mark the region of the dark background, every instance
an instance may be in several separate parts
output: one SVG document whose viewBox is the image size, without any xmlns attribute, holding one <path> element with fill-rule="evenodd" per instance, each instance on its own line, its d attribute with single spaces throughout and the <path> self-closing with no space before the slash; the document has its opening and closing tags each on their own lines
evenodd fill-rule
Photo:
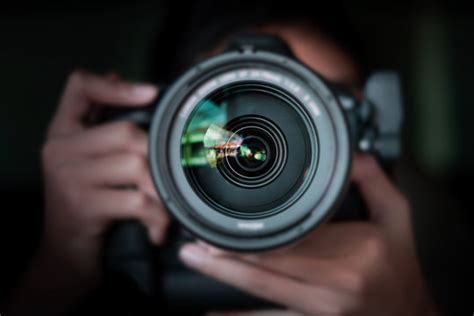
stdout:
<svg viewBox="0 0 474 316">
<path fill-rule="evenodd" d="M 397 2 L 343 1 L 342 6 L 367 54 L 370 68 L 394 68 L 402 73 L 406 106 L 406 120 L 404 132 L 404 156 L 397 169 L 397 181 L 412 202 L 415 229 L 423 270 L 438 304 L 450 315 L 470 315 L 474 314 L 472 245 L 473 233 L 472 197 L 474 174 L 474 101 L 474 12 L 459 3 L 451 2 L 416 1 L 409 4 Z M 166 13 L 170 5 L 163 1 L 125 1 L 115 2 L 97 1 L 92 4 L 81 2 L 51 4 L 39 1 L 32 7 L 0 7 L 0 191 L 0 246 L 1 260 L 0 283 L 2 296 L 23 269 L 39 238 L 42 208 L 39 154 L 47 125 L 55 109 L 67 75 L 76 68 L 84 68 L 98 72 L 117 71 L 127 78 L 138 80 L 149 80 L 156 77 L 153 69 L 156 47 L 165 50 L 171 46 L 167 41 L 157 42 L 157 35 L 171 18 Z M 186 18 L 184 14 L 172 17 L 173 23 Z"/>
</svg>

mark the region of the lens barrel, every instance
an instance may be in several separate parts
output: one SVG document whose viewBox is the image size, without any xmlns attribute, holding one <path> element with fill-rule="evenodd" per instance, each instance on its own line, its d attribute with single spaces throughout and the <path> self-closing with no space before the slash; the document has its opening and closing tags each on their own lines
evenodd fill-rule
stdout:
<svg viewBox="0 0 474 316">
<path fill-rule="evenodd" d="M 256 251 L 282 246 L 298 239 L 329 218 L 342 198 L 347 187 L 351 156 L 349 130 L 342 108 L 324 81 L 307 67 L 288 57 L 263 51 L 250 50 L 221 54 L 197 65 L 182 76 L 170 87 L 157 106 L 150 132 L 150 162 L 153 179 L 163 201 L 175 218 L 197 237 L 219 247 L 240 251 Z"/>
</svg>

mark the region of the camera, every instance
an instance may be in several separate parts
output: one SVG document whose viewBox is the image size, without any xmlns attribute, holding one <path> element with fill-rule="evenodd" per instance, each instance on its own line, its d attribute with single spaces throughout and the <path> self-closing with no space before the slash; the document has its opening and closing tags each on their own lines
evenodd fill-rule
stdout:
<svg viewBox="0 0 474 316">
<path fill-rule="evenodd" d="M 168 261 L 162 257 L 173 257 L 174 268 L 166 270 L 172 274 L 184 268 L 176 262 L 175 253 L 181 239 L 193 237 L 223 249 L 248 252 L 265 251 L 293 243 L 309 233 L 322 223 L 335 218 L 362 218 L 363 214 L 345 214 L 340 207 L 347 198 L 352 155 L 356 151 L 371 153 L 384 163 L 389 163 L 399 157 L 402 116 L 402 102 L 398 74 L 388 71 L 376 73 L 369 78 L 365 86 L 362 100 L 356 99 L 349 88 L 329 82 L 296 59 L 286 44 L 278 37 L 259 34 L 239 34 L 232 38 L 226 51 L 195 65 L 167 87 L 155 105 L 144 111 L 112 112 L 108 119 L 133 121 L 149 130 L 149 162 L 153 180 L 163 202 L 178 224 L 177 231 L 167 250 L 158 250 L 161 260 Z M 156 277 L 149 274 L 156 269 L 152 263 L 156 254 L 146 247 L 146 234 L 138 223 L 117 223 L 111 234 L 105 252 L 106 270 L 128 274 L 146 292 L 161 282 L 158 287 L 168 302 L 184 302 L 178 298 L 169 297 L 188 291 L 189 287 L 182 285 L 171 294 L 167 293 L 166 276 Z M 194 292 L 206 291 L 204 286 Z M 176 278 L 167 284 L 178 283 Z"/>
</svg>

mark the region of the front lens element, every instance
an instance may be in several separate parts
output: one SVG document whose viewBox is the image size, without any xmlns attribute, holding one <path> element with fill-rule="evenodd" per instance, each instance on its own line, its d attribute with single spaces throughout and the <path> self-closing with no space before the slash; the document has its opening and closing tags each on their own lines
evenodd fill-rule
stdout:
<svg viewBox="0 0 474 316">
<path fill-rule="evenodd" d="M 247 83 L 224 86 L 201 100 L 194 109 L 188 120 L 181 138 L 181 164 L 190 183 L 199 196 L 218 211 L 234 216 L 252 218 L 264 216 L 277 212 L 292 198 L 301 186 L 307 174 L 312 158 L 311 140 L 305 120 L 295 101 L 285 94 L 269 85 Z"/>
</svg>

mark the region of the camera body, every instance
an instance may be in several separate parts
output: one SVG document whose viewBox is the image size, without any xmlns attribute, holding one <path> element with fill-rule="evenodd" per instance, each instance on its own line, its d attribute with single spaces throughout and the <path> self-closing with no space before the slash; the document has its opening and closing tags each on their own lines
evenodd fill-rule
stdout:
<svg viewBox="0 0 474 316">
<path fill-rule="evenodd" d="M 170 312 L 181 309 L 199 311 L 260 306 L 265 303 L 190 271 L 180 264 L 176 254 L 182 242 L 196 237 L 218 247 L 235 251 L 265 251 L 292 243 L 313 231 L 318 225 L 328 220 L 352 220 L 365 218 L 364 205 L 355 189 L 349 189 L 348 179 L 353 151 L 372 153 L 387 166 L 400 155 L 400 135 L 402 119 L 402 102 L 398 76 L 392 72 L 375 73 L 365 84 L 363 100 L 357 100 L 348 89 L 328 82 L 296 60 L 284 42 L 277 37 L 257 34 L 243 34 L 233 38 L 227 51 L 198 64 L 185 73 L 168 88 L 156 105 L 142 111 L 112 111 L 105 115 L 106 120 L 130 120 L 149 130 L 149 154 L 152 177 L 163 202 L 176 220 L 167 245 L 156 251 L 151 247 L 144 229 L 138 222 L 120 222 L 111 230 L 104 254 L 106 276 L 113 281 L 128 279 L 129 286 L 167 306 Z"/>
</svg>

